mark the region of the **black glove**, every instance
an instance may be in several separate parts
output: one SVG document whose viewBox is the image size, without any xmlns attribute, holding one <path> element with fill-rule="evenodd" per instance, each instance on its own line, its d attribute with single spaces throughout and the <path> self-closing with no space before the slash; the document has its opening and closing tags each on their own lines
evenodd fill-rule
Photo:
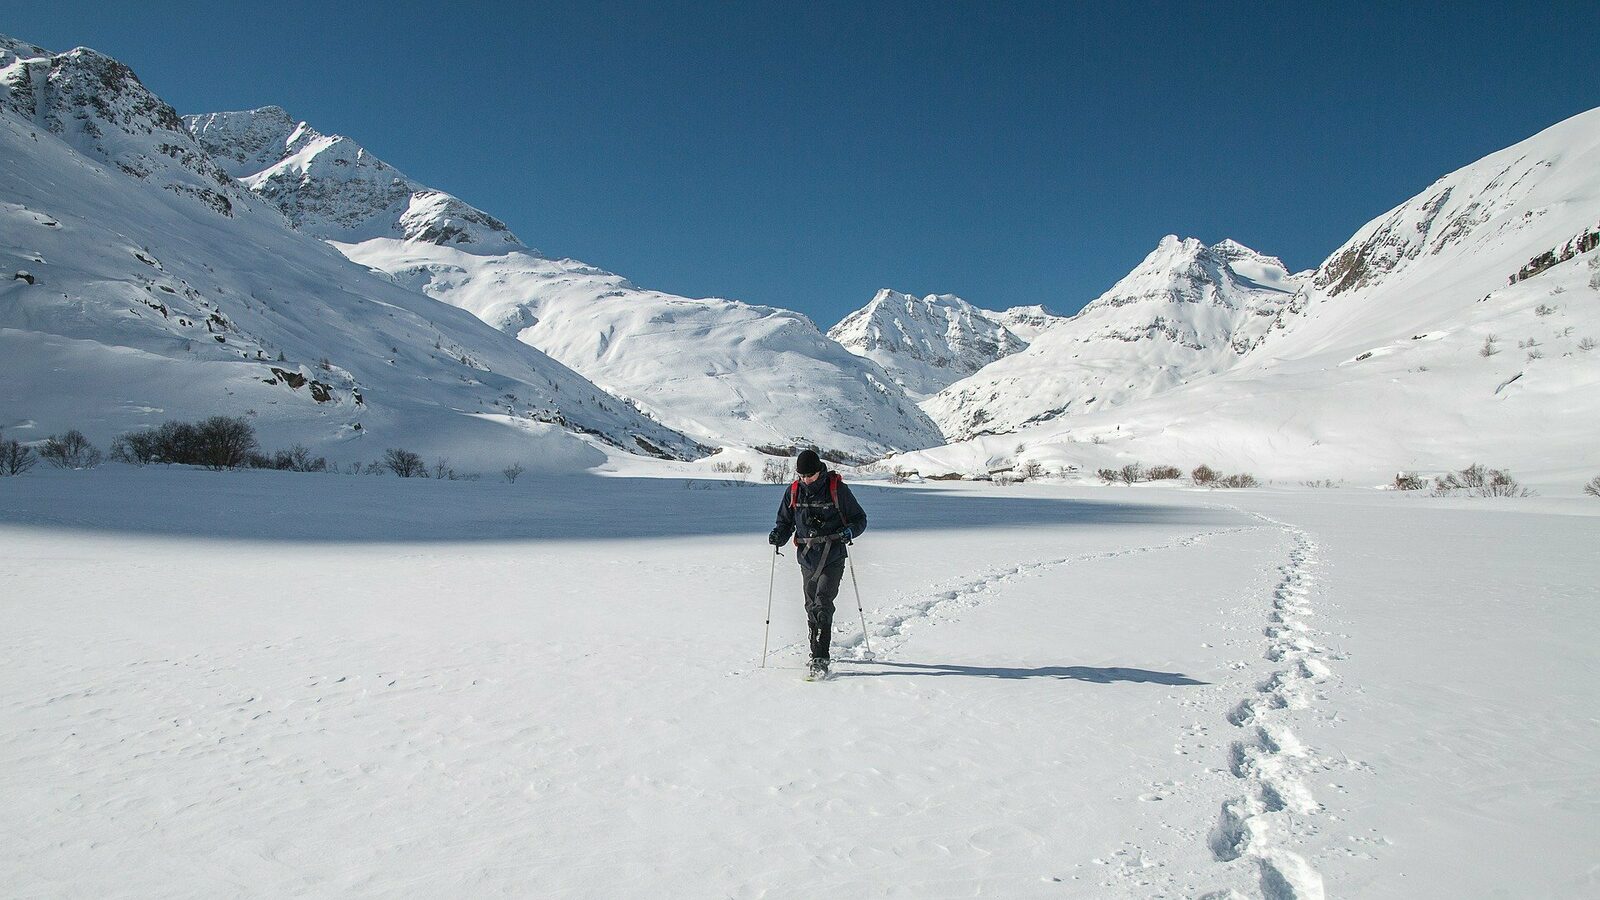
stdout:
<svg viewBox="0 0 1600 900">
<path fill-rule="evenodd" d="M 787 540 L 787 535 L 781 527 L 776 527 L 769 533 L 768 542 L 774 546 L 780 546 Z"/>
</svg>

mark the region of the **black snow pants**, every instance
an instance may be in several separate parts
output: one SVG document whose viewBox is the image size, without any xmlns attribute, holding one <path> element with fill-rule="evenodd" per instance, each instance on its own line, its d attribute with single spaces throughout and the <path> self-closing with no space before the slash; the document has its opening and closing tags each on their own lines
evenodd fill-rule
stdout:
<svg viewBox="0 0 1600 900">
<path fill-rule="evenodd" d="M 839 591 L 847 560 L 842 553 L 819 570 L 807 570 L 802 564 L 801 569 L 804 587 L 805 605 L 808 619 L 811 659 L 829 659 L 833 619 L 835 608 L 834 601 Z"/>
</svg>

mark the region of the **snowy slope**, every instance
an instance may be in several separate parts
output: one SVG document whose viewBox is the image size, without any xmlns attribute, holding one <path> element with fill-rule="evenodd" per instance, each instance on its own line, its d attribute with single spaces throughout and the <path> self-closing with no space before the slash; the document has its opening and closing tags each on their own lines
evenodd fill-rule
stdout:
<svg viewBox="0 0 1600 900">
<path fill-rule="evenodd" d="M 1138 460 L 1192 466 L 1201 462 L 1281 478 L 1351 477 L 1380 484 L 1399 470 L 1437 472 L 1479 461 L 1545 480 L 1577 485 L 1600 468 L 1594 422 L 1600 421 L 1600 260 L 1592 235 L 1600 229 L 1600 110 L 1591 110 L 1446 176 L 1414 198 L 1368 224 L 1316 271 L 1308 288 L 1288 301 L 1232 369 L 1116 409 L 1077 413 L 1007 435 L 973 440 L 903 461 L 916 468 L 974 471 L 1015 455 L 1086 469 Z M 1572 256 L 1512 284 L 1534 259 L 1557 259 Z M 1059 329 L 1038 340 L 1030 351 L 989 367 L 997 371 L 1043 348 Z M 996 415 L 1017 420 L 1013 405 L 996 405 Z"/>
<path fill-rule="evenodd" d="M 880 364 L 911 398 L 920 401 L 1002 357 L 1025 348 L 1028 340 L 1006 326 L 1012 322 L 1032 336 L 1060 319 L 1047 314 L 1042 307 L 1021 307 L 1001 313 L 978 309 L 955 295 L 928 295 L 921 298 L 883 288 L 865 306 L 843 318 L 827 335 L 851 352 Z"/>
<path fill-rule="evenodd" d="M 854 356 L 824 336 L 808 318 L 790 311 L 718 299 L 693 299 L 637 288 L 622 277 L 571 259 L 551 259 L 518 243 L 497 221 L 445 194 L 416 185 L 347 138 L 324 136 L 273 106 L 258 110 L 189 117 L 197 136 L 253 190 L 279 207 L 304 233 L 330 241 L 354 261 L 391 274 L 403 284 L 464 309 L 572 367 L 605 388 L 632 400 L 665 422 L 706 443 L 778 448 L 814 445 L 845 458 L 870 458 L 892 450 L 928 447 L 942 441 L 937 428 L 878 366 Z M 473 229 L 473 220 L 486 220 L 500 230 Z"/>
<path fill-rule="evenodd" d="M 9 39 L 0 46 L 0 379 L 0 424 L 8 437 L 28 441 L 76 426 L 100 445 L 131 428 L 212 414 L 248 415 L 268 448 L 299 442 L 339 463 L 370 460 L 398 445 L 478 470 L 518 461 L 531 468 L 587 467 L 605 459 L 601 447 L 682 455 L 698 452 L 693 442 L 639 413 L 551 359 L 463 313 L 353 265 L 331 249 L 286 227 L 281 213 L 242 188 L 197 145 L 171 108 L 149 92 L 124 65 L 88 49 L 56 55 Z"/>
<path fill-rule="evenodd" d="M 951 439 L 1012 431 L 1024 425 L 1111 406 L 1160 393 L 1193 378 L 1224 370 L 1236 364 L 1299 289 L 1298 283 L 1278 261 L 1227 239 L 1213 246 L 1169 235 L 1128 275 L 1070 319 L 1039 335 L 1026 350 L 1001 360 L 944 389 L 923 405 Z"/>
<path fill-rule="evenodd" d="M 957 898 L 1593 897 L 1599 728 L 1593 716 L 1600 504 L 1592 500 L 1454 501 L 1360 491 L 1260 491 L 1220 498 L 1203 492 L 961 484 L 857 491 L 875 524 L 852 548 L 865 615 L 835 617 L 836 680 L 800 682 L 805 626 L 793 557 L 779 558 L 768 667 L 760 667 L 771 553 L 759 545 L 780 487 L 688 491 L 674 479 L 563 477 L 495 484 L 108 467 L 86 473 L 41 470 L 1 482 L 0 543 L 7 548 L 0 637 L 0 873 L 11 896 L 195 896 Z M 864 662 L 863 617 L 877 661 Z"/>
</svg>

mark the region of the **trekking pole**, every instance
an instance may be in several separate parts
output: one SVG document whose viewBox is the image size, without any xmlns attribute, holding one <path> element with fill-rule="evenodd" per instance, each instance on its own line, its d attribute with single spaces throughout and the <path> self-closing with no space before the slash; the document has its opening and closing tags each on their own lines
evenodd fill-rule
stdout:
<svg viewBox="0 0 1600 900">
<path fill-rule="evenodd" d="M 866 627 L 859 588 L 853 566 L 853 559 L 847 556 L 852 583 L 858 603 L 858 612 L 860 616 L 863 633 L 863 641 L 866 649 L 865 658 L 869 662 L 875 658 L 871 649 Z"/>
<path fill-rule="evenodd" d="M 769 601 L 767 610 L 763 644 L 763 650 L 761 668 L 765 668 L 768 648 L 768 641 L 770 634 L 770 623 L 775 581 L 775 572 L 776 560 L 781 553 L 780 549 L 775 545 L 772 560 L 771 574 L 769 576 Z"/>
</svg>

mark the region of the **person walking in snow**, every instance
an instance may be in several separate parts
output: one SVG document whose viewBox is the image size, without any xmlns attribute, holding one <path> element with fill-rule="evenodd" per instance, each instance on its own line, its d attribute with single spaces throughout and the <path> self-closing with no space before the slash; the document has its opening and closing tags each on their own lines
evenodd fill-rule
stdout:
<svg viewBox="0 0 1600 900">
<path fill-rule="evenodd" d="M 784 493 L 777 512 L 776 525 L 769 534 L 769 541 L 776 549 L 794 536 L 801 571 L 810 638 L 810 677 L 820 677 L 828 674 L 834 603 L 844 574 L 849 543 L 865 531 L 867 519 L 864 510 L 837 473 L 829 471 L 813 450 L 804 450 L 796 457 L 796 479 Z"/>
</svg>

